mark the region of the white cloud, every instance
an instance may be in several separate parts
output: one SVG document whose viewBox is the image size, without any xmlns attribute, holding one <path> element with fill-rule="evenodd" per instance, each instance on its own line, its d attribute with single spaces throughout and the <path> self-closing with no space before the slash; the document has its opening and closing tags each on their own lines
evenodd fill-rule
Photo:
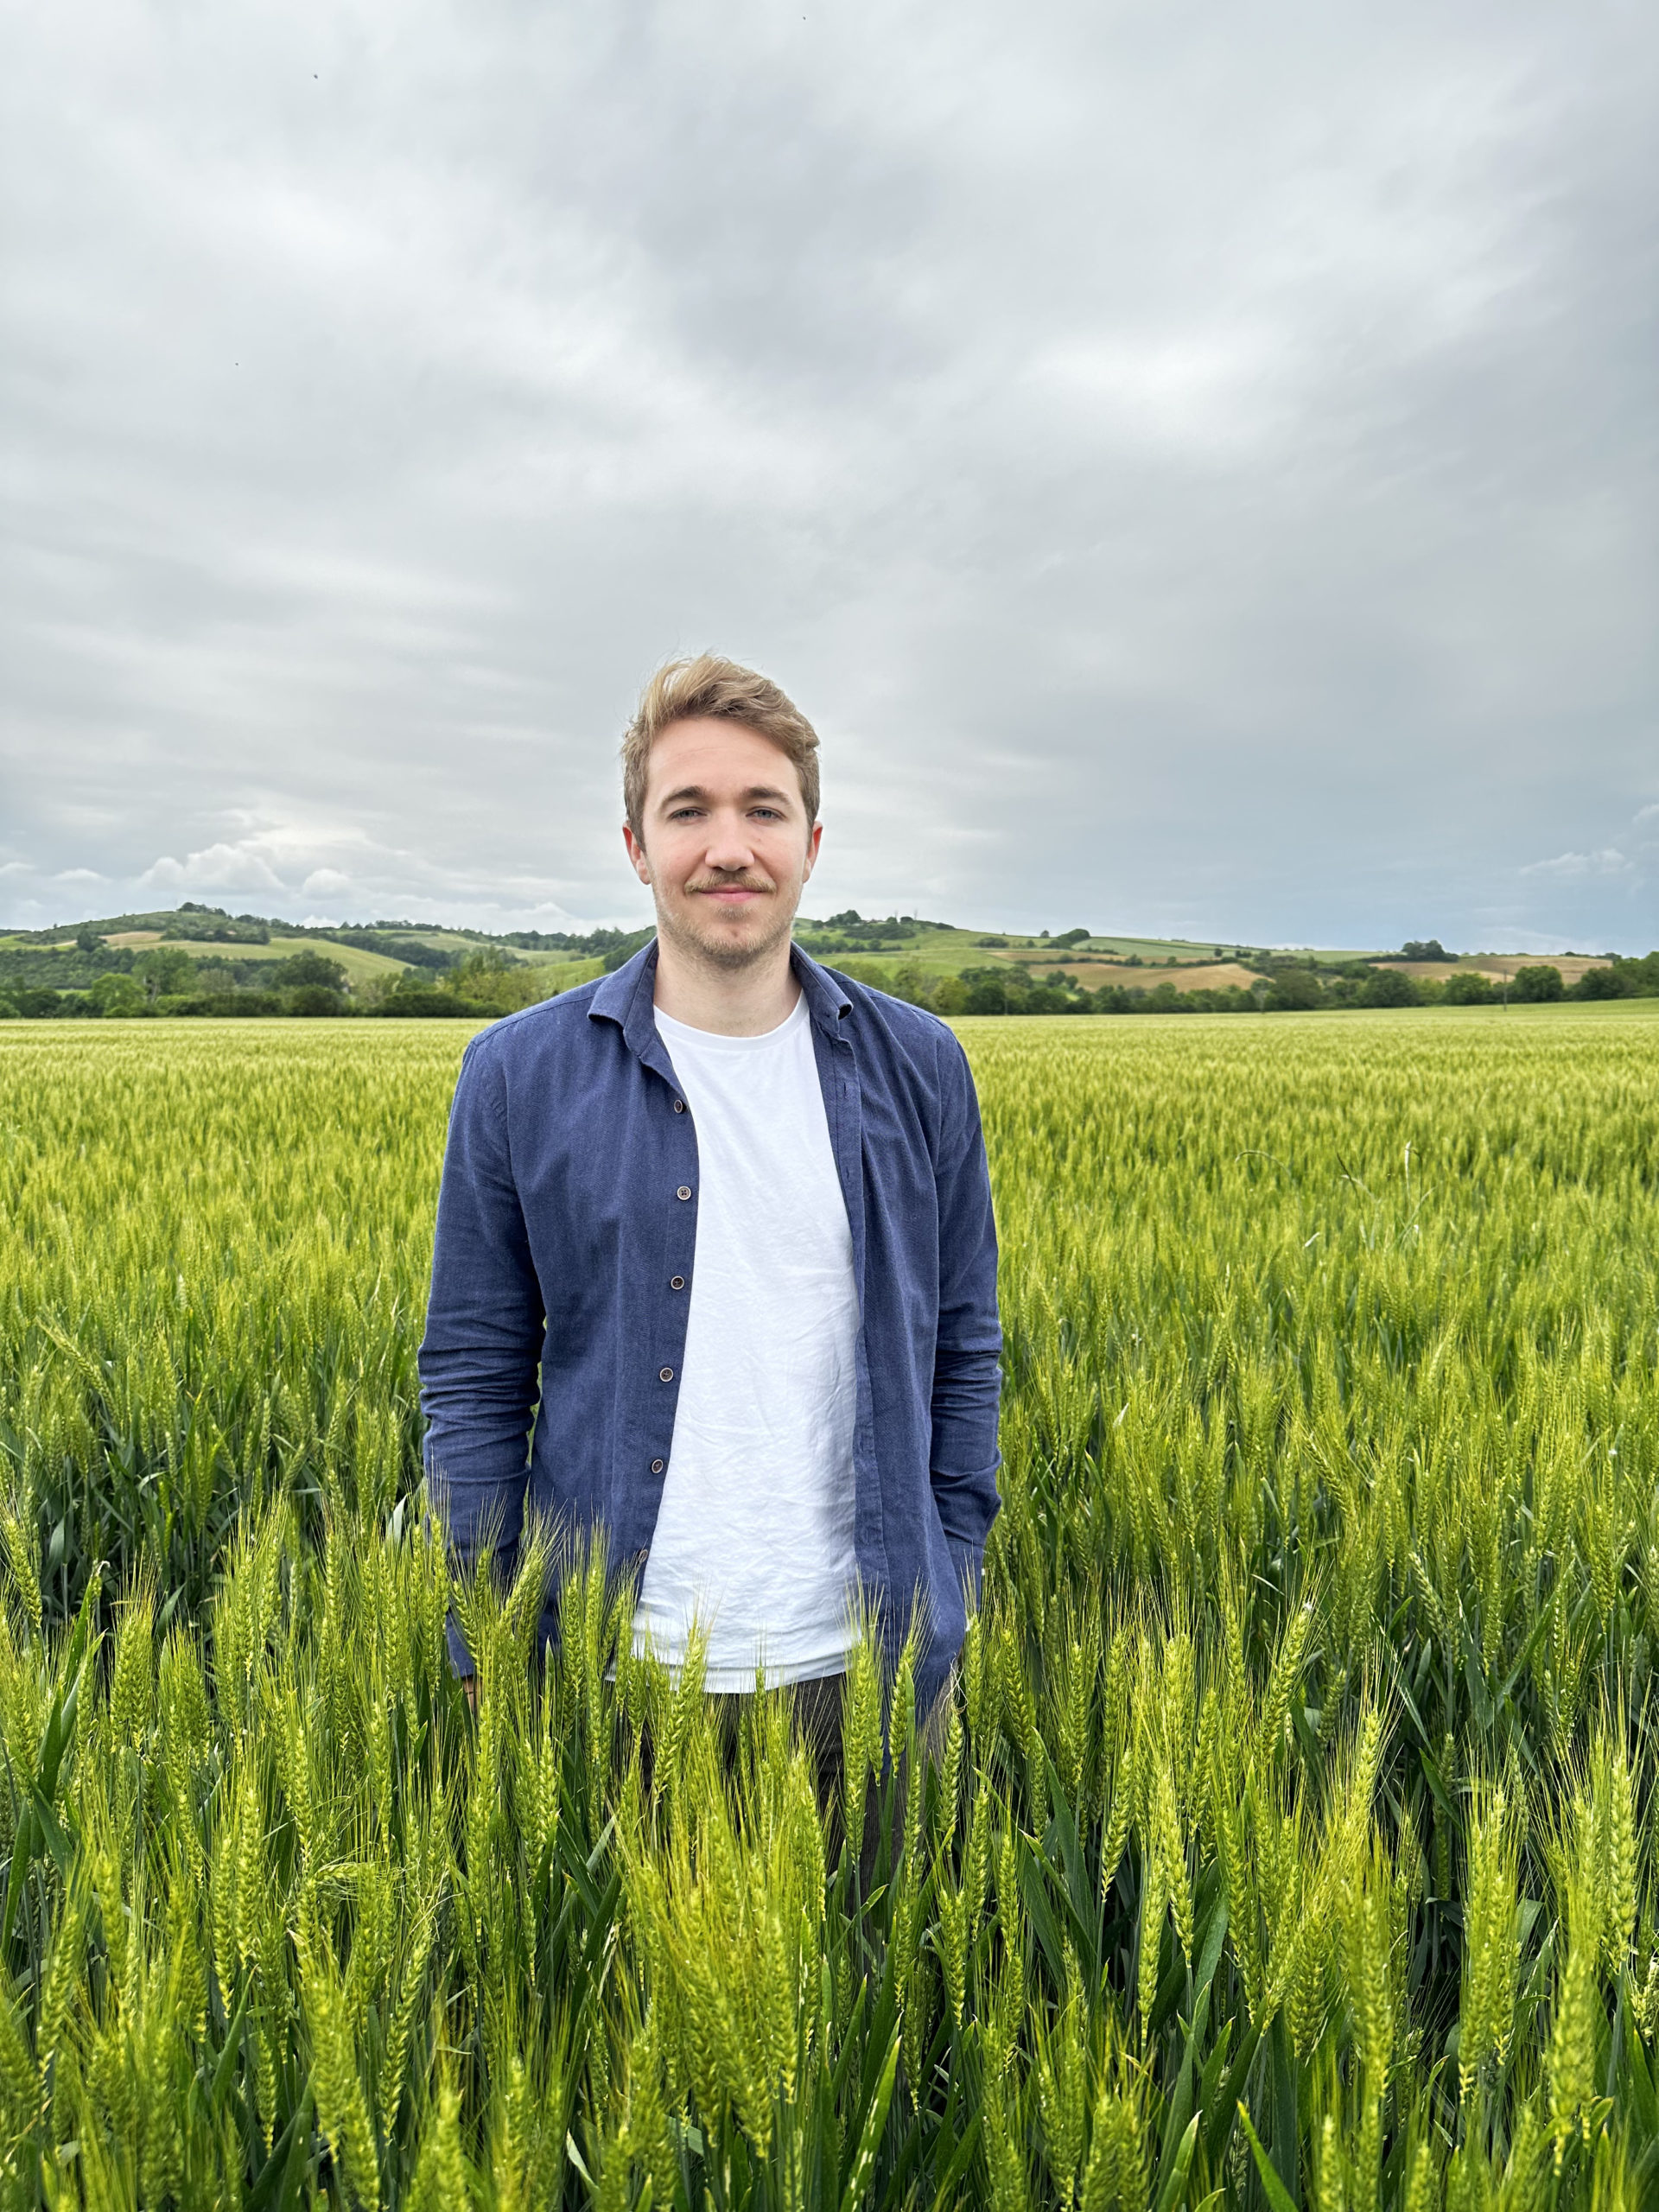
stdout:
<svg viewBox="0 0 1659 2212">
<path fill-rule="evenodd" d="M 456 921 L 487 928 L 587 929 L 601 923 L 636 926 L 641 918 L 612 897 L 592 905 L 561 878 L 492 860 L 487 853 L 472 866 L 462 859 L 435 861 L 419 849 L 382 842 L 355 825 L 275 817 L 255 809 L 226 809 L 222 818 L 232 834 L 189 851 L 183 860 L 164 854 L 130 884 L 136 899 L 193 896 L 215 903 L 232 897 L 270 912 L 323 925 L 319 910 L 324 906 L 359 916 L 394 915 L 434 922 Z"/>
<path fill-rule="evenodd" d="M 1523 875 L 1567 880 L 1615 877 L 1632 872 L 1633 863 L 1618 849 L 1609 848 L 1591 853 L 1567 851 L 1552 858 L 1527 864 L 1519 872 Z"/>
<path fill-rule="evenodd" d="M 78 867 L 57 872 L 51 880 L 60 883 L 73 883 L 78 882 L 96 883 L 106 880 L 100 872 L 88 868 Z"/>
<path fill-rule="evenodd" d="M 1643 806 L 1633 817 L 1633 826 L 1638 826 L 1650 823 L 1659 823 L 1659 803 Z"/>
<path fill-rule="evenodd" d="M 221 818 L 241 833 L 190 851 L 183 861 L 171 855 L 162 855 L 137 879 L 143 887 L 171 891 L 209 891 L 329 897 L 347 887 L 365 861 L 372 873 L 400 872 L 416 858 L 378 845 L 356 825 L 283 819 L 251 809 L 227 809 Z M 351 873 L 337 864 L 342 860 L 353 862 Z"/>
<path fill-rule="evenodd" d="M 264 856 L 245 842 L 237 845 L 221 842 L 189 854 L 183 862 L 169 855 L 160 856 L 139 878 L 140 884 L 148 888 L 168 891 L 284 892 L 285 885 Z"/>
</svg>

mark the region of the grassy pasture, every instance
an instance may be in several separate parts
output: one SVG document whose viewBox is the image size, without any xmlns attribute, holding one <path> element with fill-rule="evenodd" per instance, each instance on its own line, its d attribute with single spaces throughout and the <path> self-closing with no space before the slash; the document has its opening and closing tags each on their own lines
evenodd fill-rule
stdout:
<svg viewBox="0 0 1659 2212">
<path fill-rule="evenodd" d="M 354 988 L 372 981 L 391 982 L 403 973 L 405 963 L 379 953 L 336 943 L 330 938 L 298 935 L 276 938 L 268 943 L 221 943 L 189 939 L 159 938 L 155 941 L 172 950 L 183 950 L 197 962 L 218 957 L 273 964 L 307 950 L 338 963 Z"/>
<path fill-rule="evenodd" d="M 632 1662 L 597 1575 L 566 1586 L 564 1647 L 544 1676 L 525 1664 L 537 1559 L 512 1593 L 454 1591 L 417 1514 L 415 1363 L 446 1106 L 466 1027 L 413 1022 L 0 1028 L 0 2202 L 16 2204 L 1272 2206 L 1641 2204 L 1659 2188 L 1659 1929 L 1651 1667 L 1659 1600 L 1659 1001 L 1599 1006 L 1105 1022 L 966 1020 L 997 1185 L 1008 1345 L 1004 1497 L 941 1768 L 911 1762 L 901 1854 L 866 1889 L 825 1827 L 775 1700 L 757 1701 L 726 1783 L 696 1688 Z M 915 1716 L 864 1654 L 849 1680 L 852 1817 Z M 440 1630 L 454 1597 L 484 1658 L 476 1719 L 447 1676 Z"/>
</svg>

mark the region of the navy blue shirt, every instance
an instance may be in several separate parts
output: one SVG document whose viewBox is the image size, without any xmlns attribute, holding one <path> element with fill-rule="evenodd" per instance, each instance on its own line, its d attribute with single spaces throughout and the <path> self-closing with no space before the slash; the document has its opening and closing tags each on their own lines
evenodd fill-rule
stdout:
<svg viewBox="0 0 1659 2212">
<path fill-rule="evenodd" d="M 652 1541 L 672 1441 L 696 1249 L 699 1174 L 696 1128 L 654 1019 L 655 942 L 613 974 L 491 1025 L 468 1045 L 454 1097 L 439 1203 L 430 1300 L 420 1357 L 429 1490 L 467 1572 L 486 1547 L 510 1560 L 528 1510 L 575 1536 L 603 1534 L 613 1573 L 643 1569 Z M 928 1635 L 917 1689 L 922 1712 L 946 1677 L 965 1631 L 964 1587 L 976 1592 L 985 1537 L 995 1513 L 1000 1355 L 992 1205 L 976 1096 L 960 1044 L 934 1016 L 823 969 L 795 947 L 791 958 L 807 1001 L 833 1154 L 850 1228 L 858 1302 L 855 1541 L 860 1583 L 894 1653 L 918 1596 Z M 452 1624 L 451 1654 L 464 1669 L 467 1656 Z M 542 1635 L 557 1634 L 551 1596 Z"/>
</svg>

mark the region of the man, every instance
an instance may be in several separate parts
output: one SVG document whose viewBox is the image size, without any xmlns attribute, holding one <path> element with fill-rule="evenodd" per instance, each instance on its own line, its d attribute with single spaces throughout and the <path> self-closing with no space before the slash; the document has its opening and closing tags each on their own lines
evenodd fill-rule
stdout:
<svg viewBox="0 0 1659 2212">
<path fill-rule="evenodd" d="M 855 1603 L 874 1608 L 893 1654 L 919 1597 L 926 1629 L 917 1709 L 925 1717 L 948 1681 L 995 1512 L 999 1364 L 994 1222 L 976 1097 L 961 1046 L 934 1017 L 823 969 L 791 943 L 791 925 L 819 850 L 817 737 L 775 683 L 731 662 L 708 656 L 665 666 L 652 679 L 623 745 L 626 853 L 656 902 L 657 939 L 614 973 L 492 1025 L 468 1046 L 455 1093 L 442 1185 L 427 1330 L 420 1355 L 430 1491 L 465 1571 L 486 1544 L 510 1558 L 528 1508 L 576 1534 L 603 1533 L 614 1567 L 639 1575 L 635 1639 L 677 1665 L 696 1622 L 707 1634 L 705 1687 L 730 1694 L 787 1682 L 815 1735 L 838 1707 Z M 471 1662 L 454 1625 L 451 1654 L 464 1676 Z"/>
</svg>

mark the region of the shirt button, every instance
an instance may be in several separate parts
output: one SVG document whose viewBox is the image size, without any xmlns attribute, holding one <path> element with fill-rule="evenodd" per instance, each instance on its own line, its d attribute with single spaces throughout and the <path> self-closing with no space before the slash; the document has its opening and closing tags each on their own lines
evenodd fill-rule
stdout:
<svg viewBox="0 0 1659 2212">
<path fill-rule="evenodd" d="M 673 1103 L 673 1110 L 677 1113 L 683 1113 L 686 1110 L 685 1103 L 682 1098 L 676 1098 Z"/>
<path fill-rule="evenodd" d="M 676 1275 L 671 1279 L 671 1288 L 677 1292 L 684 1288 L 684 1278 L 680 1275 Z"/>
<path fill-rule="evenodd" d="M 689 1200 L 692 1194 L 690 1186 L 682 1185 L 677 1191 L 677 1198 L 683 1201 Z"/>
<path fill-rule="evenodd" d="M 664 1472 L 665 1462 L 659 1458 L 653 1460 L 651 1464 L 651 1473 L 658 1474 Z M 643 1558 L 644 1554 L 638 1555 Z"/>
<path fill-rule="evenodd" d="M 673 1371 L 671 1368 L 665 1366 L 659 1370 L 659 1380 L 665 1383 L 671 1382 L 673 1378 Z"/>
</svg>

